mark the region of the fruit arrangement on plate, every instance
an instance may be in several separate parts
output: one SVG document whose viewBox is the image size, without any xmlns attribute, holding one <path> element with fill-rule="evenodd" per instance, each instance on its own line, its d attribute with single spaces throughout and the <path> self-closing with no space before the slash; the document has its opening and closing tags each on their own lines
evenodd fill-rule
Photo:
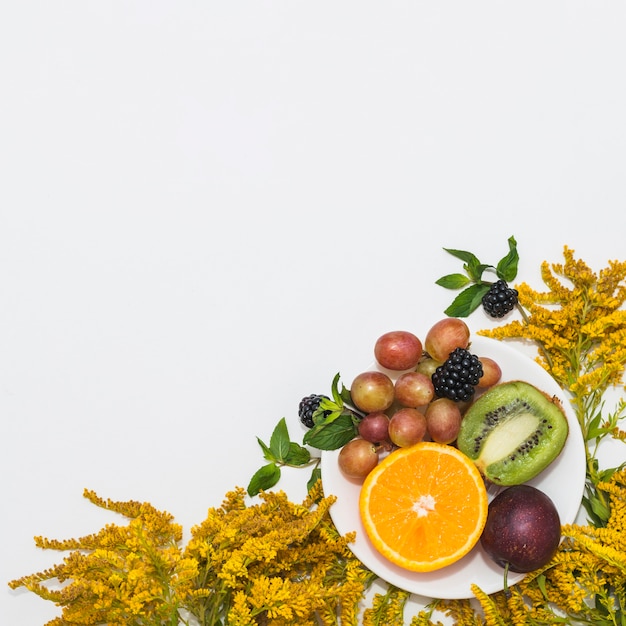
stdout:
<svg viewBox="0 0 626 626">
<path fill-rule="evenodd" d="M 574 292 L 558 291 L 565 308 L 555 314 L 539 305 L 537 317 L 526 310 L 531 295 L 543 304 L 545 296 L 508 287 L 516 275 L 519 257 L 514 237 L 508 238 L 509 252 L 494 265 L 483 263 L 470 251 L 444 248 L 463 263 L 463 272 L 448 274 L 435 281 L 438 286 L 459 292 L 444 312 L 447 317 L 420 331 L 396 330 L 384 333 L 373 344 L 374 363 L 353 378 L 348 389 L 336 374 L 329 395 L 312 394 L 300 400 L 299 417 L 306 430 L 301 445 L 289 439 L 284 417 L 275 428 L 268 446 L 257 437 L 267 463 L 255 472 L 247 488 L 250 497 L 271 488 L 279 481 L 282 467 L 314 466 L 307 487 L 322 479 L 324 493 L 337 499 L 329 512 L 339 533 L 356 537 L 349 548 L 368 569 L 391 585 L 426 598 L 465 599 L 474 597 L 476 588 L 489 595 L 525 579 L 525 574 L 556 558 L 564 528 L 576 522 L 582 506 L 599 519 L 606 519 L 601 496 L 594 495 L 587 478 L 598 484 L 598 474 L 590 464 L 587 442 L 599 417 L 581 415 L 573 408 L 571 379 L 558 376 L 551 363 L 564 361 L 561 353 L 553 355 L 532 333 L 554 314 L 561 324 L 563 315 L 577 328 L 576 308 L 566 306 Z M 490 318 L 500 319 L 517 309 L 523 320 L 506 326 L 498 336 L 485 330 L 472 337 L 464 319 L 479 308 Z M 497 339 L 506 337 L 527 337 L 537 342 L 542 356 L 535 361 Z M 576 367 L 576 379 L 582 366 L 577 353 L 558 370 Z M 495 272 L 497 281 L 484 280 L 484 272 Z M 568 265 L 568 279 L 577 282 Z"/>
<path fill-rule="evenodd" d="M 562 516 L 552 497 L 541 488 L 541 476 L 561 456 L 571 430 L 564 405 L 549 381 L 529 382 L 508 367 L 508 351 L 504 349 L 504 361 L 474 351 L 474 346 L 492 348 L 490 340 L 471 336 L 468 325 L 460 318 L 443 318 L 426 332 L 423 341 L 410 331 L 391 331 L 380 336 L 374 344 L 374 364 L 354 377 L 349 388 L 333 386 L 333 398 L 315 394 L 302 399 L 299 418 L 309 429 L 303 442 L 322 447 L 322 478 L 326 494 L 338 494 L 338 502 L 331 514 L 341 532 L 357 529 L 356 555 L 388 582 L 391 570 L 394 584 L 420 593 L 429 573 L 464 569 L 457 564 L 478 548 L 499 574 L 499 588 L 506 584 L 507 572 L 526 573 L 550 561 L 559 544 Z M 569 519 L 580 503 L 579 480 L 573 491 L 576 502 L 566 513 Z M 350 422 L 353 430 L 337 422 L 340 418 Z M 528 360 L 531 371 L 537 367 Z M 503 372 L 515 375 L 503 378 Z"/>
</svg>

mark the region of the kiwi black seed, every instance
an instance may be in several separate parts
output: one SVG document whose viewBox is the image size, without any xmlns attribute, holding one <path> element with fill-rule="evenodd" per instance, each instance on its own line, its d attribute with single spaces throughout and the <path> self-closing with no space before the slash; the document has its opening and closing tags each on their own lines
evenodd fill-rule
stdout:
<svg viewBox="0 0 626 626">
<path fill-rule="evenodd" d="M 457 441 L 458 448 L 473 460 L 483 475 L 491 482 L 505 486 L 520 484 L 532 479 L 557 458 L 563 448 L 569 432 L 569 425 L 560 402 L 557 398 L 550 397 L 533 385 L 522 381 L 512 381 L 498 384 L 490 388 L 469 407 L 464 416 Z"/>
</svg>

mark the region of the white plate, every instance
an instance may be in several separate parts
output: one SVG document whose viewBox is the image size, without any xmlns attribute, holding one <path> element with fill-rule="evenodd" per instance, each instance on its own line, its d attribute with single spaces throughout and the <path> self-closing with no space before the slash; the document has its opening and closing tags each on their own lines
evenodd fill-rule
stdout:
<svg viewBox="0 0 626 626">
<path fill-rule="evenodd" d="M 400 588 L 428 598 L 457 599 L 474 597 L 469 586 L 475 582 L 485 593 L 490 594 L 503 589 L 503 569 L 491 561 L 478 544 L 470 553 L 454 564 L 430 573 L 415 573 L 397 566 L 378 553 L 369 540 L 360 519 L 358 507 L 360 483 L 346 478 L 337 465 L 338 451 L 323 451 L 321 460 L 322 478 L 325 494 L 337 496 L 337 502 L 329 509 L 333 520 L 341 535 L 356 530 L 356 541 L 349 545 L 354 554 L 371 570 L 384 580 Z M 561 398 L 569 424 L 569 434 L 561 454 L 546 470 L 529 482 L 549 495 L 557 507 L 562 524 L 573 523 L 580 509 L 585 480 L 585 445 L 578 423 L 567 397 L 551 376 L 530 358 L 499 341 L 474 336 L 470 349 L 473 354 L 492 357 L 502 368 L 502 381 L 521 380 L 529 382 L 548 394 Z M 512 584 L 522 579 L 524 574 L 509 573 L 508 582 Z"/>
</svg>

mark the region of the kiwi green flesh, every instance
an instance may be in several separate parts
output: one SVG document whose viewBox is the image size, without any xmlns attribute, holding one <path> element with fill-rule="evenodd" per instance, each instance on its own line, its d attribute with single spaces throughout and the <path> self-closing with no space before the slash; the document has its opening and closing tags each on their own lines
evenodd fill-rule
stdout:
<svg viewBox="0 0 626 626">
<path fill-rule="evenodd" d="M 483 475 L 490 481 L 499 485 L 508 486 L 523 483 L 535 477 L 556 459 L 562 450 L 569 432 L 568 422 L 559 401 L 549 397 L 531 384 L 521 381 L 512 381 L 499 384 L 484 392 L 468 409 L 464 416 L 457 442 L 458 448 L 472 459 Z"/>
</svg>

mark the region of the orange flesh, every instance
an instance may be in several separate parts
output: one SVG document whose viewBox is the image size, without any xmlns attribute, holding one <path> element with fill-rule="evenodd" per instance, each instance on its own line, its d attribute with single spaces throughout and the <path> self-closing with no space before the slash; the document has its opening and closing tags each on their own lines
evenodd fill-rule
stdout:
<svg viewBox="0 0 626 626">
<path fill-rule="evenodd" d="M 478 541 L 486 520 L 488 502 L 484 481 L 471 460 L 451 446 L 428 442 L 394 451 L 369 474 L 362 487 L 359 506 L 364 526 L 375 548 L 389 560 L 407 569 L 415 571 L 431 571 L 453 563 L 469 552 Z"/>
</svg>

